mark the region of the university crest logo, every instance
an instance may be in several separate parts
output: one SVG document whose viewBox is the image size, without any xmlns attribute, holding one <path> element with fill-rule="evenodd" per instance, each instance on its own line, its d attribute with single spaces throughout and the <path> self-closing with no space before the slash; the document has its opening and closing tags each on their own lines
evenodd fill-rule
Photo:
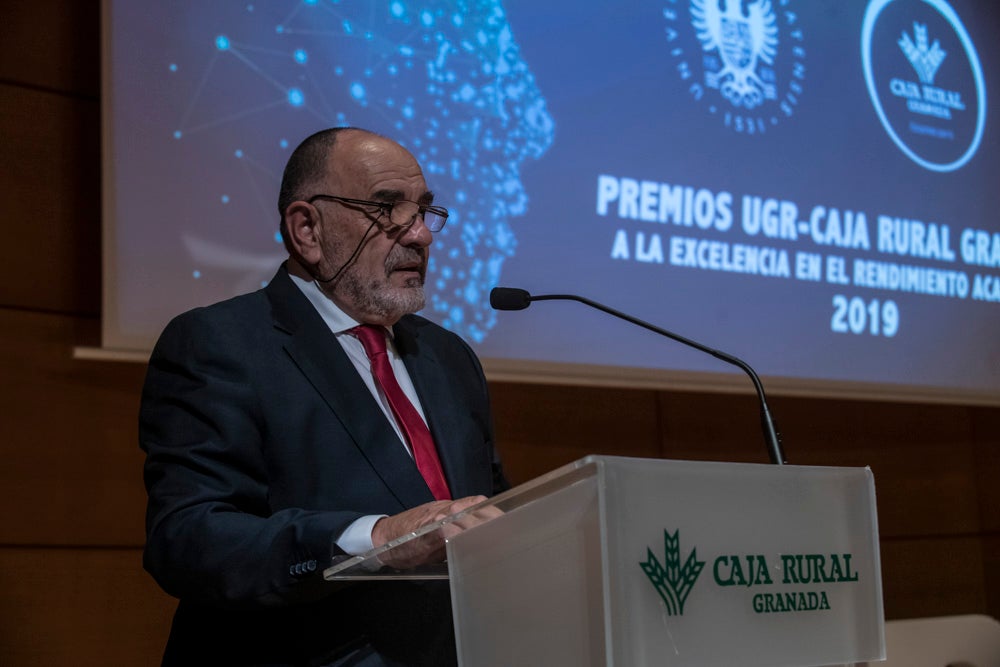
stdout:
<svg viewBox="0 0 1000 667">
<path fill-rule="evenodd" d="M 652 550 L 647 547 L 647 559 L 639 564 L 662 599 L 669 616 L 682 615 L 685 602 L 706 563 L 696 558 L 696 550 L 692 549 L 682 567 L 678 531 L 671 534 L 664 530 L 664 561 L 662 565 Z"/>
<path fill-rule="evenodd" d="M 721 94 L 735 106 L 750 109 L 760 106 L 764 99 L 776 99 L 775 85 L 761 77 L 773 78 L 773 64 L 778 40 L 775 16 L 770 3 L 765 0 L 749 6 L 743 12 L 741 0 L 724 0 L 721 5 L 713 0 L 693 0 L 691 9 L 693 24 L 704 51 L 718 53 L 721 58 L 721 67 L 716 71 L 705 70 L 705 83 L 708 87 L 720 90 Z"/>
<path fill-rule="evenodd" d="M 778 0 L 783 8 L 779 13 L 769 0 L 691 0 L 686 6 L 679 0 L 672 0 L 662 11 L 667 23 L 665 32 L 671 55 L 677 62 L 677 70 L 691 97 L 711 114 L 719 118 L 726 127 L 744 134 L 760 134 L 793 115 L 804 89 L 805 73 L 805 50 L 797 13 L 787 7 L 793 0 Z"/>
</svg>

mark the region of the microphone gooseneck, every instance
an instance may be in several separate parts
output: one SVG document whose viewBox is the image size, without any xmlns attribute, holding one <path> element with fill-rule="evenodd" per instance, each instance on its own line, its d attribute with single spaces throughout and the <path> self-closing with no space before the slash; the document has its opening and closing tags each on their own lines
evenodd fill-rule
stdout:
<svg viewBox="0 0 1000 667">
<path fill-rule="evenodd" d="M 767 405 L 763 386 L 756 372 L 744 361 L 730 354 L 717 350 L 581 296 L 565 294 L 539 295 L 533 296 L 525 290 L 517 288 L 496 287 L 490 293 L 490 305 L 497 310 L 522 310 L 528 307 L 532 301 L 555 300 L 565 300 L 576 301 L 706 353 L 720 360 L 739 367 L 750 377 L 757 394 L 761 411 L 761 425 L 770 461 L 774 464 L 782 464 L 786 463 L 779 435 Z"/>
</svg>

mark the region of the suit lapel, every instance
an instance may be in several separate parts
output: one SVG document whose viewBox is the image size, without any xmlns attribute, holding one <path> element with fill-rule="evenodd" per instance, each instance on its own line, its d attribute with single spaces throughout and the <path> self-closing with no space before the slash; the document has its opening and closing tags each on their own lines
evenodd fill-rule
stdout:
<svg viewBox="0 0 1000 667">
<path fill-rule="evenodd" d="M 289 335 L 284 347 L 294 363 L 306 377 L 335 415 L 369 463 L 401 505 L 408 508 L 430 501 L 433 497 L 412 459 L 408 455 L 348 357 L 324 321 L 282 268 L 266 289 L 271 304 L 276 327 Z M 332 443 L 318 443 L 318 446 L 338 446 Z"/>
<path fill-rule="evenodd" d="M 453 498 L 458 498 L 470 495 L 466 485 L 468 465 L 465 454 L 467 450 L 462 441 L 466 436 L 465 422 L 455 407 L 464 404 L 453 393 L 453 383 L 449 381 L 445 367 L 433 349 L 422 344 L 419 336 L 420 320 L 404 317 L 394 328 L 395 345 L 407 368 L 432 433 Z"/>
</svg>

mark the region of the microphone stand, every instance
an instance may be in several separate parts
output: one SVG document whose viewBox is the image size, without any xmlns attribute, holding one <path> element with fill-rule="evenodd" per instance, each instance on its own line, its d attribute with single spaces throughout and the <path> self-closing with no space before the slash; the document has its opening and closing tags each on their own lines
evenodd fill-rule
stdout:
<svg viewBox="0 0 1000 667">
<path fill-rule="evenodd" d="M 533 296 L 524 291 L 511 288 L 494 288 L 493 292 L 504 290 L 501 294 L 510 295 L 520 302 L 498 309 L 515 310 L 525 308 L 533 301 L 552 300 L 567 300 L 576 301 L 699 350 L 740 368 L 749 376 L 755 388 L 760 404 L 762 429 L 769 457 L 771 463 L 781 465 L 786 463 L 779 436 L 767 404 L 762 383 L 754 370 L 744 361 L 734 356 L 712 348 L 586 298 L 577 295 L 563 294 L 543 295 Z M 491 304 L 494 308 L 498 307 L 491 293 Z"/>
</svg>

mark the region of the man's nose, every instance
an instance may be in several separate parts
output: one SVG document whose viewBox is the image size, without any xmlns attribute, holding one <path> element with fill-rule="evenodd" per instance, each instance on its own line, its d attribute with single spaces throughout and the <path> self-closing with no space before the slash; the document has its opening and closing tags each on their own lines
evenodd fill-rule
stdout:
<svg viewBox="0 0 1000 667">
<path fill-rule="evenodd" d="M 413 222 L 405 231 L 399 239 L 399 243 L 404 246 L 423 247 L 429 246 L 433 241 L 433 234 L 426 225 L 422 215 L 417 215 Z"/>
</svg>

